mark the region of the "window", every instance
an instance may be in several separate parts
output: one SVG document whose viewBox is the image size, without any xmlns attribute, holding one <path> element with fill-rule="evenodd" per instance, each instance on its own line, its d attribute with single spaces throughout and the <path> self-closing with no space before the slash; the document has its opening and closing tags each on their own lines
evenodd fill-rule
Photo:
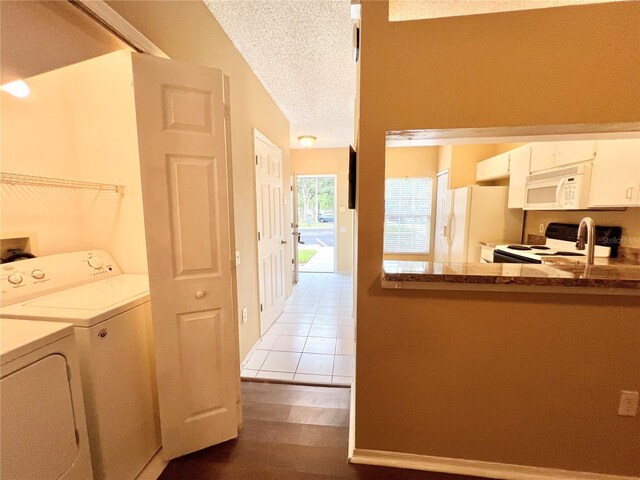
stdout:
<svg viewBox="0 0 640 480">
<path fill-rule="evenodd" d="M 432 204 L 432 178 L 387 178 L 385 182 L 385 212 L 384 235 L 384 253 L 428 254 L 430 250 L 431 218 Z"/>
</svg>

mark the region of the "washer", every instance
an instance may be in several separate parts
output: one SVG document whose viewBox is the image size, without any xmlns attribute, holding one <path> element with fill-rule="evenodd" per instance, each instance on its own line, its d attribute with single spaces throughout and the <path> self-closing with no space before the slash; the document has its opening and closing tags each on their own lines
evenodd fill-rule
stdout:
<svg viewBox="0 0 640 480">
<path fill-rule="evenodd" d="M 2 447 L 0 458 L 0 470 L 3 480 L 84 480 L 93 478 L 78 361 L 72 324 L 0 319 L 0 443 Z"/>
<path fill-rule="evenodd" d="M 161 447 L 152 345 L 152 330 L 147 275 L 123 274 L 107 252 L 97 250 L 54 255 L 2 265 L 2 316 L 10 318 L 72 323 L 78 352 L 94 476 L 99 480 L 133 480 Z"/>
</svg>

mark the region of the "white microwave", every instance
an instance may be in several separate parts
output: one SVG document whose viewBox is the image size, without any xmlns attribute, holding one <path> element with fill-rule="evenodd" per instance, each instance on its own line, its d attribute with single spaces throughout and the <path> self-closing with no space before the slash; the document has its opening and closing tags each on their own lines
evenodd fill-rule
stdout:
<svg viewBox="0 0 640 480">
<path fill-rule="evenodd" d="M 574 166 L 536 174 L 528 176 L 525 183 L 525 210 L 579 210 L 588 208 L 589 192 L 592 166 L 590 162 Z"/>
</svg>

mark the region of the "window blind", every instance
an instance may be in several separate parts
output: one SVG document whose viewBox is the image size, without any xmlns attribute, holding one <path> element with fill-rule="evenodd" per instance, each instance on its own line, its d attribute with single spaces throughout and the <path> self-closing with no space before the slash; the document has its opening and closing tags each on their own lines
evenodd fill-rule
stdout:
<svg viewBox="0 0 640 480">
<path fill-rule="evenodd" d="M 406 178 L 387 178 L 385 182 L 385 212 L 384 235 L 384 253 L 397 253 L 428 254 L 430 250 L 431 221 L 433 180 L 429 177 L 410 177 Z"/>
</svg>

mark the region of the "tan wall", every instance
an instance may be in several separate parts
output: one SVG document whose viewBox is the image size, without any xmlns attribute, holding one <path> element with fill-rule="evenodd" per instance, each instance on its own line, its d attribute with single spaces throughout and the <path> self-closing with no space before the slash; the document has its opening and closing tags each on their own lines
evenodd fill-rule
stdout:
<svg viewBox="0 0 640 480">
<path fill-rule="evenodd" d="M 31 96 L 20 100 L 2 91 L 2 171 L 124 185 L 124 195 L 107 192 L 44 187 L 2 185 L 1 229 L 4 237 L 16 231 L 36 234 L 38 248 L 36 254 L 47 255 L 85 249 L 104 249 L 111 253 L 121 268 L 128 273 L 146 273 L 147 269 L 140 178 L 130 56 L 127 51 L 120 51 L 30 78 Z"/>
<path fill-rule="evenodd" d="M 292 175 L 337 175 L 337 200 L 338 210 L 336 214 L 337 242 L 336 246 L 337 268 L 338 272 L 352 272 L 353 266 L 353 210 L 348 210 L 348 187 L 349 153 L 349 148 L 329 148 L 325 149 L 291 149 Z M 342 227 L 346 228 L 346 232 L 339 232 Z"/>
<path fill-rule="evenodd" d="M 478 162 L 496 155 L 496 150 L 495 145 L 487 144 L 464 144 L 462 145 L 453 145 L 451 163 L 449 174 L 449 188 L 453 189 L 476 184 L 476 165 Z"/>
<path fill-rule="evenodd" d="M 385 151 L 385 177 L 432 177 L 433 181 L 433 186 L 432 190 L 433 194 L 432 203 L 431 242 L 429 253 L 425 255 L 403 254 L 384 254 L 384 259 L 387 260 L 431 261 L 433 257 L 435 222 L 436 176 L 438 171 L 439 147 L 387 147 Z"/>
<path fill-rule="evenodd" d="M 510 151 L 521 146 L 526 145 L 526 143 L 505 143 L 501 144 L 497 144 L 495 147 L 496 147 L 496 155 L 509 151 Z"/>
<path fill-rule="evenodd" d="M 244 305 L 248 307 L 248 322 L 243 324 L 239 321 L 240 335 L 240 354 L 243 358 L 259 338 L 259 309 L 257 255 L 257 234 L 253 145 L 253 128 L 257 129 L 279 147 L 283 153 L 283 173 L 287 189 L 291 170 L 289 147 L 289 123 L 203 2 L 199 1 L 167 1 L 108 1 L 107 3 L 173 59 L 220 69 L 230 77 L 231 103 L 231 127 L 234 203 L 236 248 L 241 252 L 241 263 L 237 268 L 238 300 L 238 312 Z M 291 269 L 286 269 L 286 296 L 291 292 Z M 284 223 L 290 226 L 290 212 L 286 207 Z M 287 250 L 286 264 L 290 265 L 291 257 Z"/>
<path fill-rule="evenodd" d="M 449 188 L 453 189 L 476 184 L 476 164 L 481 161 L 494 156 L 498 154 L 498 146 L 494 144 L 458 144 L 454 145 L 443 145 L 439 147 L 437 168 L 438 172 L 448 169 L 449 184 Z"/>
<path fill-rule="evenodd" d="M 640 419 L 616 416 L 620 389 L 639 390 L 640 332 L 638 325 L 639 298 L 624 297 L 382 290 L 380 283 L 384 197 L 385 132 L 393 130 L 637 122 L 640 118 L 640 64 L 636 61 L 640 43 L 640 2 L 629 2 L 407 22 L 389 23 L 387 1 L 363 2 L 361 36 L 358 214 L 357 286 L 356 447 L 361 448 L 626 475 L 640 475 L 636 446 L 640 443 Z"/>
<path fill-rule="evenodd" d="M 438 161 L 439 147 L 387 147 L 385 150 L 385 177 L 402 177 L 435 176 L 438 170 Z"/>
</svg>

